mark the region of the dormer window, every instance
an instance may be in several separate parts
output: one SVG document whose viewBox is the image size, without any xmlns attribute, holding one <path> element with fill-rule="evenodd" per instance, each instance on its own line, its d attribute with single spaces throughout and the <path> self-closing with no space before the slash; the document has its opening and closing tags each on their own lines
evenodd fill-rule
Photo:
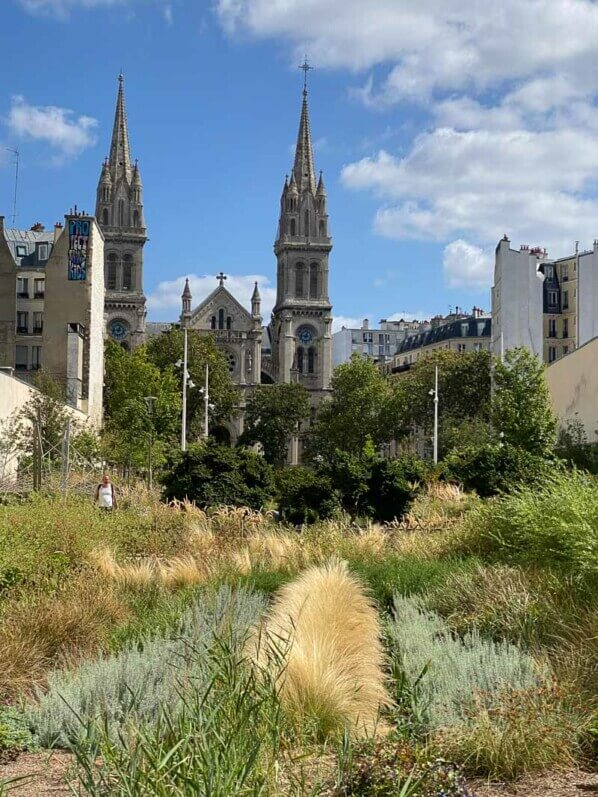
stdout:
<svg viewBox="0 0 598 797">
<path fill-rule="evenodd" d="M 46 261 L 48 258 L 48 245 L 46 244 L 40 244 L 38 247 L 38 260 L 41 261 Z"/>
<path fill-rule="evenodd" d="M 16 256 L 20 258 L 26 256 L 27 254 L 27 249 L 25 245 L 17 245 L 16 248 Z"/>
</svg>

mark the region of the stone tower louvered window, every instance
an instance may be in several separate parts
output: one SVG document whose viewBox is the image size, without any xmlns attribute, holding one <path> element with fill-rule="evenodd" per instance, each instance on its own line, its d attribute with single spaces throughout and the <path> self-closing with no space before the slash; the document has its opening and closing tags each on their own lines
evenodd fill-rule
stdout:
<svg viewBox="0 0 598 797">
<path fill-rule="evenodd" d="M 314 299 L 318 298 L 318 272 L 319 268 L 318 263 L 312 262 L 310 265 L 310 273 L 309 294 L 310 298 Z"/>
<path fill-rule="evenodd" d="M 117 254 L 113 252 L 108 254 L 107 282 L 107 286 L 106 286 L 108 290 L 116 290 L 117 284 Z"/>
<path fill-rule="evenodd" d="M 304 263 L 297 263 L 295 270 L 295 296 L 299 298 L 304 296 Z"/>
</svg>

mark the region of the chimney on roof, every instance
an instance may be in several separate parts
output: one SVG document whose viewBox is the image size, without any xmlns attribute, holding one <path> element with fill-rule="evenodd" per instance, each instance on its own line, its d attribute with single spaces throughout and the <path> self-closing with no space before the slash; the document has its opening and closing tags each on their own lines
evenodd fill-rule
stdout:
<svg viewBox="0 0 598 797">
<path fill-rule="evenodd" d="M 61 223 L 60 222 L 56 222 L 54 226 L 54 242 L 55 244 L 61 234 L 63 228 Z"/>
<path fill-rule="evenodd" d="M 365 318 L 367 319 L 363 319 L 362 326 L 362 330 L 369 330 L 369 319 Z"/>
<path fill-rule="evenodd" d="M 31 226 L 30 231 L 37 232 L 42 232 L 46 229 L 45 228 L 43 224 L 39 222 L 37 222 Z"/>
</svg>

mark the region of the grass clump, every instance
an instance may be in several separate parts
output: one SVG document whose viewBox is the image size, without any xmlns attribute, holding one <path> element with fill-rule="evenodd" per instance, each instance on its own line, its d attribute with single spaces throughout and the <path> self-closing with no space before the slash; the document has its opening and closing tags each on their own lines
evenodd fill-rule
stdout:
<svg viewBox="0 0 598 797">
<path fill-rule="evenodd" d="M 27 712 L 31 729 L 45 747 L 64 746 L 85 736 L 88 723 L 101 720 L 109 736 L 116 738 L 121 730 L 133 722 L 140 724 L 155 721 L 164 705 L 171 705 L 173 712 L 180 701 L 182 683 L 187 685 L 194 679 L 203 680 L 207 678 L 201 652 L 208 650 L 217 635 L 228 633 L 232 641 L 237 641 L 257 619 L 264 606 L 261 597 L 241 591 L 235 593 L 229 587 L 223 587 L 214 597 L 204 596 L 185 612 L 178 628 L 168 637 L 154 636 L 129 646 L 117 654 L 105 656 L 87 661 L 74 670 L 55 671 L 49 675 L 45 692 L 38 692 L 38 701 Z"/>
<path fill-rule="evenodd" d="M 340 733 L 346 728 L 362 733 L 373 732 L 378 722 L 380 709 L 390 703 L 383 668 L 384 659 L 378 614 L 359 581 L 349 573 L 345 563 L 333 561 L 326 565 L 307 569 L 296 579 L 280 589 L 266 619 L 262 632 L 260 659 L 263 665 L 277 669 L 282 658 L 283 665 L 279 676 L 281 704 L 295 725 L 310 727 L 319 739 Z"/>
</svg>

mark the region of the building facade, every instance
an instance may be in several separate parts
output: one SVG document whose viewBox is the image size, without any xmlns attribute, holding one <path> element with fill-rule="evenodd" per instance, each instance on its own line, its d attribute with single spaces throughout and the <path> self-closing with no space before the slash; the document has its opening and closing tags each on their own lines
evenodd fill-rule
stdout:
<svg viewBox="0 0 598 797">
<path fill-rule="evenodd" d="M 396 321 L 381 320 L 378 328 L 370 328 L 369 319 L 364 319 L 360 328 L 351 328 L 343 327 L 332 335 L 333 357 L 333 368 L 349 360 L 354 353 L 365 355 L 380 362 L 390 359 L 397 351 L 401 343 L 409 336 L 429 327 L 429 322 L 419 321 L 407 321 L 403 319 Z"/>
<path fill-rule="evenodd" d="M 396 374 L 406 371 L 422 356 L 434 351 L 443 349 L 459 352 L 491 350 L 492 319 L 489 314 L 478 308 L 474 307 L 470 315 L 457 311 L 445 317 L 436 316 L 420 331 L 407 336 L 399 346 L 395 355 L 388 360 L 379 363 L 379 368 L 384 375 Z"/>
<path fill-rule="evenodd" d="M 147 237 L 143 203 L 143 188 L 138 161 L 132 163 L 124 91 L 124 79 L 122 73 L 119 77 L 119 84 L 110 152 L 102 167 L 96 195 L 96 218 L 104 236 L 105 244 L 105 334 L 130 350 L 144 341 L 146 325 L 146 299 L 143 292 L 143 252 Z"/>
</svg>

